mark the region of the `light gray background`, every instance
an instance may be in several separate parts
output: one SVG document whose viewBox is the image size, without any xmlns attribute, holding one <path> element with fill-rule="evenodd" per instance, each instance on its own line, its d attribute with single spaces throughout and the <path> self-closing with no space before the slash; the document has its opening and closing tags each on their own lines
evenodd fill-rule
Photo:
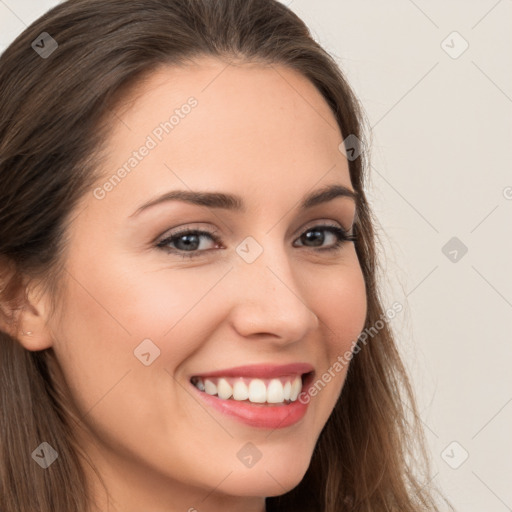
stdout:
<svg viewBox="0 0 512 512">
<path fill-rule="evenodd" d="M 336 57 L 365 108 L 372 129 L 371 174 L 368 192 L 379 221 L 379 234 L 382 244 L 382 278 L 386 287 L 386 307 L 399 300 L 406 308 L 392 323 L 418 395 L 421 416 L 432 455 L 435 480 L 460 512 L 512 512 L 512 373 L 510 369 L 512 358 L 512 241 L 512 0 L 491 0 L 398 0 L 378 1 L 294 0 L 285 2 L 308 24 L 317 40 Z M 27 26 L 57 2 L 38 0 L 0 0 L 0 52 Z M 454 236 L 469 249 L 465 255 L 454 246 L 442 252 L 442 248 Z M 468 48 L 458 56 L 467 42 Z"/>
</svg>

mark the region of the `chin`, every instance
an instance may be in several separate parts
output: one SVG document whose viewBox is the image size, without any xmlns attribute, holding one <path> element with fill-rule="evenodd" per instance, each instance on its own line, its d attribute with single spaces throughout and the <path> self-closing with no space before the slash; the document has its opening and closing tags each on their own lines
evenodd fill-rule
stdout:
<svg viewBox="0 0 512 512">
<path fill-rule="evenodd" d="M 267 497 L 283 495 L 297 486 L 303 478 L 309 466 L 310 458 L 298 461 L 296 456 L 286 459 L 277 460 L 277 458 L 269 460 L 262 459 L 253 467 L 249 469 L 238 471 L 226 480 L 226 487 L 225 491 L 233 495 L 242 496 L 258 496 Z"/>
</svg>

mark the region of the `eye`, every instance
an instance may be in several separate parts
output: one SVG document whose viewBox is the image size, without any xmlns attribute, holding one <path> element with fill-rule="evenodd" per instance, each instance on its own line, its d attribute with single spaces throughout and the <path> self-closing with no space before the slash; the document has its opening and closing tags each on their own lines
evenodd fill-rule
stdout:
<svg viewBox="0 0 512 512">
<path fill-rule="evenodd" d="M 201 244 L 201 239 L 207 238 L 214 242 L 214 247 L 219 247 L 222 241 L 216 232 L 197 230 L 186 228 L 173 233 L 157 243 L 156 247 L 170 253 L 182 256 L 184 258 L 189 258 L 199 256 L 209 249 L 198 250 Z M 302 243 L 299 246 L 309 247 L 318 252 L 327 252 L 339 250 L 345 242 L 354 241 L 357 239 L 356 234 L 350 234 L 343 228 L 333 225 L 319 225 L 308 229 L 297 239 Z M 325 232 L 335 239 L 332 244 L 325 247 L 324 244 L 326 237 Z"/>
<path fill-rule="evenodd" d="M 309 242 L 313 243 L 313 247 L 322 246 L 326 238 L 324 233 L 327 233 L 334 237 L 334 244 L 319 250 L 322 251 L 334 251 L 340 249 L 344 242 L 357 240 L 355 234 L 349 234 L 345 229 L 338 226 L 330 225 L 319 225 L 305 231 L 298 240 Z"/>
<path fill-rule="evenodd" d="M 197 252 L 201 238 L 208 238 L 218 244 L 220 244 L 221 240 L 216 234 L 216 232 L 212 232 L 201 230 L 184 229 L 170 234 L 169 236 L 157 243 L 157 247 L 161 248 L 170 253 L 178 254 L 184 257 L 194 257 L 200 255 L 204 250 Z M 177 247 L 168 247 L 174 245 Z"/>
</svg>

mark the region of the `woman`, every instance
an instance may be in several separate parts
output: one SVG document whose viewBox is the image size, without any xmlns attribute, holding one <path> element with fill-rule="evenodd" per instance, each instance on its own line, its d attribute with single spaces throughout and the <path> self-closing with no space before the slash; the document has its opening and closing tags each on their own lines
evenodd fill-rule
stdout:
<svg viewBox="0 0 512 512">
<path fill-rule="evenodd" d="M 312 39 L 304 23 L 276 0 L 69 0 L 39 18 L 10 45 L 0 59 L 0 136 L 1 374 L 0 509 L 5 512 L 176 511 L 433 511 L 437 509 L 428 481 L 429 467 L 412 392 L 387 322 L 403 307 L 398 303 L 384 306 L 378 298 L 373 222 L 364 191 L 361 114 L 358 104 L 335 62 Z M 423 457 L 425 474 L 418 476 L 411 464 L 414 438 Z"/>
</svg>

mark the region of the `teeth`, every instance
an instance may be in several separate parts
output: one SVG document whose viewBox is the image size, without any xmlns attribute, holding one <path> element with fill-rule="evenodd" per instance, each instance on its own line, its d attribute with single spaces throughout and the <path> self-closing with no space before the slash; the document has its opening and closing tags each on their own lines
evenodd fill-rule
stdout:
<svg viewBox="0 0 512 512">
<path fill-rule="evenodd" d="M 224 399 L 229 399 L 232 395 L 233 390 L 229 383 L 224 379 L 220 378 L 218 382 L 217 387 L 217 393 L 219 398 Z"/>
<path fill-rule="evenodd" d="M 290 400 L 291 386 L 290 380 L 289 382 L 288 380 L 284 386 L 283 392 L 283 396 L 285 400 Z"/>
<path fill-rule="evenodd" d="M 278 403 L 283 402 L 284 398 L 283 386 L 280 380 L 274 378 L 269 384 L 267 391 L 267 402 L 272 403 Z"/>
<path fill-rule="evenodd" d="M 301 390 L 302 386 L 301 380 L 299 379 L 295 379 L 292 383 L 291 387 L 290 398 L 291 401 L 295 401 L 297 398 Z"/>
<path fill-rule="evenodd" d="M 207 379 L 204 383 L 204 391 L 208 394 L 212 395 L 216 395 L 217 393 L 217 388 L 216 384 L 212 382 L 213 381 Z"/>
<path fill-rule="evenodd" d="M 288 377 L 268 379 L 228 378 L 220 378 L 204 379 L 197 377 L 192 380 L 193 384 L 201 391 L 203 391 L 210 395 L 216 395 L 221 399 L 227 400 L 232 399 L 239 401 L 243 401 L 248 400 L 253 403 L 271 403 L 275 404 L 282 403 L 286 401 L 296 401 L 302 388 L 302 380 L 300 376 Z"/>
<path fill-rule="evenodd" d="M 247 385 L 242 381 L 244 380 L 239 380 L 235 382 L 233 389 L 233 397 L 234 399 L 239 401 L 246 400 L 249 398 L 249 393 Z"/>
<path fill-rule="evenodd" d="M 264 382 L 260 379 L 252 379 L 249 385 L 249 401 L 256 403 L 265 403 L 267 396 L 267 390 Z"/>
</svg>

